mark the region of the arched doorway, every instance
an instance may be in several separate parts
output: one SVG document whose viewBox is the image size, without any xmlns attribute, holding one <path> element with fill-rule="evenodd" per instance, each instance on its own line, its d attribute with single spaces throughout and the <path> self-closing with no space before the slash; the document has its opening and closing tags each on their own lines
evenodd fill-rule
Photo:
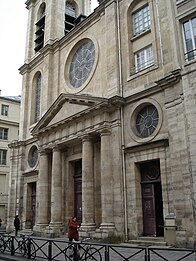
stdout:
<svg viewBox="0 0 196 261">
<path fill-rule="evenodd" d="M 160 165 L 159 160 L 154 160 L 156 161 L 152 161 L 140 164 L 141 178 L 142 203 L 143 217 L 143 235 L 146 236 L 163 236 L 164 234 L 164 229 L 163 212 L 162 189 L 161 182 L 160 169 Z"/>
<path fill-rule="evenodd" d="M 27 201 L 26 218 L 26 228 L 31 229 L 32 229 L 35 224 L 36 212 L 36 182 L 31 182 L 27 184 Z"/>
</svg>

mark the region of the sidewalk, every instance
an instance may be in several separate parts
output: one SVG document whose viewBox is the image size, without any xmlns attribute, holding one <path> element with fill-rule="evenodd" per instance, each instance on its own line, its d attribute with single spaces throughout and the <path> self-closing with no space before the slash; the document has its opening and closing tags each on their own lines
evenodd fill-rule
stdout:
<svg viewBox="0 0 196 261">
<path fill-rule="evenodd" d="M 29 259 L 19 256 L 12 256 L 8 254 L 0 253 L 0 261 L 25 261 L 29 260 Z"/>
</svg>

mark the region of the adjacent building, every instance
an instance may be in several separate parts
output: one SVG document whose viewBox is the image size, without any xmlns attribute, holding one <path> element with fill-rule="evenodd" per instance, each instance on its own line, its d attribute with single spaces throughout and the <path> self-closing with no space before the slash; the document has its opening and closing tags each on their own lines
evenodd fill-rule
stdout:
<svg viewBox="0 0 196 261">
<path fill-rule="evenodd" d="M 20 104 L 21 96 L 0 96 L 0 217 L 2 221 L 2 227 L 5 227 L 7 223 L 8 196 L 9 181 L 10 163 L 10 151 L 8 145 L 11 141 L 18 139 L 19 131 L 19 122 L 20 108 Z"/>
<path fill-rule="evenodd" d="M 82 236 L 88 232 L 98 237 L 106 237 L 112 234 L 121 236 L 127 241 L 142 237 L 159 237 L 167 241 L 165 235 L 168 223 L 168 219 L 172 219 L 172 228 L 176 228 L 175 233 L 175 244 L 179 246 L 196 246 L 196 79 L 196 0 L 102 0 L 91 14 L 91 0 L 29 0 L 25 3 L 29 13 L 25 61 L 20 69 L 23 79 L 19 140 L 11 144 L 11 174 L 8 226 L 11 226 L 15 213 L 19 214 L 24 229 L 31 228 L 38 234 L 62 234 L 69 218 L 75 214 L 81 225 L 80 232 Z"/>
</svg>

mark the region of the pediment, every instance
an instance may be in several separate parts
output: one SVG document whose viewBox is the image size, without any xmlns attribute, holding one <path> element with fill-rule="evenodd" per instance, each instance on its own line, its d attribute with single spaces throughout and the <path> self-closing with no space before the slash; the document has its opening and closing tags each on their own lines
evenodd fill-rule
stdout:
<svg viewBox="0 0 196 261">
<path fill-rule="evenodd" d="M 65 94 L 61 94 L 48 110 L 43 116 L 33 129 L 31 134 L 34 134 L 38 132 L 42 129 L 44 129 L 48 127 L 53 126 L 74 116 L 80 115 L 81 113 L 82 112 L 89 109 L 89 107 L 94 106 L 97 104 L 104 102 L 106 99 L 98 97 L 93 97 L 85 95 L 77 95 Z"/>
</svg>

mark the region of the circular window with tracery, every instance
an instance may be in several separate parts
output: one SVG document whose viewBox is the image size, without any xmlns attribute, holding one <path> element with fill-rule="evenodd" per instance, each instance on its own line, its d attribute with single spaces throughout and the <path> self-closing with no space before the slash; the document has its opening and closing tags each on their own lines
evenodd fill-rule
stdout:
<svg viewBox="0 0 196 261">
<path fill-rule="evenodd" d="M 78 88 L 82 86 L 85 82 L 89 76 L 93 67 L 95 60 L 95 46 L 92 40 L 88 39 L 80 45 L 74 54 L 70 64 L 69 71 L 69 79 L 70 83 L 74 88 Z"/>
<path fill-rule="evenodd" d="M 137 136 L 141 137 L 143 138 L 148 137 L 153 134 L 157 127 L 159 120 L 159 116 L 157 108 L 153 105 L 152 104 L 148 104 L 139 111 L 136 117 L 136 126 Z"/>
<path fill-rule="evenodd" d="M 32 146 L 29 152 L 28 159 L 28 163 L 31 168 L 35 166 L 38 160 L 38 150 L 36 146 Z"/>
</svg>

